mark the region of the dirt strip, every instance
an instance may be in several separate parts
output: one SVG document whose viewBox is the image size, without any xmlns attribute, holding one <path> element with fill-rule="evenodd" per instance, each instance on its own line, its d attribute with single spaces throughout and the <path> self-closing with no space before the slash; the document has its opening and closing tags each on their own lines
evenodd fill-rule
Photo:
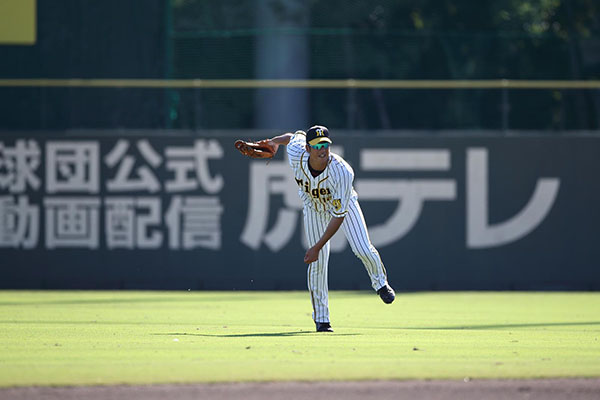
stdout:
<svg viewBox="0 0 600 400">
<path fill-rule="evenodd" d="M 600 379 L 554 379 L 550 380 L 481 380 L 459 381 L 376 381 L 354 382 L 281 382 L 256 383 L 204 384 L 179 384 L 134 386 L 46 387 L 0 388 L 0 400 L 72 400 L 115 400 L 119 399 L 136 400 L 161 400 L 232 399 L 259 400 L 281 399 L 290 400 L 311 398 L 316 399 L 341 399 L 346 400 L 371 399 L 384 400 L 391 399 L 430 400 L 443 399 L 458 400 L 543 399 L 596 400 L 600 399 Z"/>
</svg>

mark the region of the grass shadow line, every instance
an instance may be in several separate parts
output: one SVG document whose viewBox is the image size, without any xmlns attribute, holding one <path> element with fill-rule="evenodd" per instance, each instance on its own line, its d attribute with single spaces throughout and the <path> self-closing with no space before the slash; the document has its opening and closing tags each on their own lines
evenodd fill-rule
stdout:
<svg viewBox="0 0 600 400">
<path fill-rule="evenodd" d="M 200 298 L 192 296 L 188 297 L 172 297 L 160 297 L 120 298 L 116 297 L 112 298 L 105 298 L 95 299 L 91 298 L 71 299 L 60 300 L 38 301 L 0 301 L 0 306 L 40 306 L 63 305 L 92 305 L 96 304 L 100 305 L 104 304 L 151 303 L 178 302 L 191 302 L 199 304 L 214 301 L 223 301 L 222 297 L 202 297 Z M 245 296 L 238 296 L 227 300 L 243 302 L 255 300 L 253 297 Z"/>
<path fill-rule="evenodd" d="M 392 329 L 419 330 L 480 330 L 497 329 L 524 328 L 547 327 L 574 326 L 596 325 L 600 325 L 600 321 L 583 321 L 581 322 L 563 322 L 531 323 L 509 324 L 474 325 L 427 327 L 397 327 Z"/>
<path fill-rule="evenodd" d="M 297 336 L 309 334 L 319 334 L 314 331 L 291 331 L 289 332 L 258 333 L 240 334 L 212 334 L 190 333 L 153 333 L 150 335 L 161 336 L 186 336 L 209 337 L 232 338 L 259 337 L 284 337 Z M 336 334 L 336 336 L 358 336 L 361 334 Z"/>
</svg>

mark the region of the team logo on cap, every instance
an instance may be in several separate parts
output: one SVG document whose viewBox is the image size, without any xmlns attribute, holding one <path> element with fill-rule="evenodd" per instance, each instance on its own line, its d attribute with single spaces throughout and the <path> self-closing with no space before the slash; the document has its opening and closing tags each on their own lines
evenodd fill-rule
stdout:
<svg viewBox="0 0 600 400">
<path fill-rule="evenodd" d="M 318 128 L 317 127 L 316 132 L 317 137 L 321 137 L 324 136 L 324 132 L 322 128 Z"/>
</svg>

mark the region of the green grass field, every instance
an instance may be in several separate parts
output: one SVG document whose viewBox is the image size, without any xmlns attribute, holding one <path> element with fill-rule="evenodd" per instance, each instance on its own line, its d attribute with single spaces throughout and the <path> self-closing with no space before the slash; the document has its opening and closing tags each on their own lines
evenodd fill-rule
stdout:
<svg viewBox="0 0 600 400">
<path fill-rule="evenodd" d="M 47 385 L 129 384 L 182 382 L 309 380 L 424 379 L 579 377 L 600 377 L 600 293 L 568 293 L 472 292 L 399 294 L 393 305 L 385 305 L 372 292 L 332 292 L 330 298 L 331 319 L 335 334 L 316 333 L 310 316 L 311 308 L 308 292 L 98 292 L 68 291 L 62 292 L 0 291 L 0 386 Z"/>
</svg>

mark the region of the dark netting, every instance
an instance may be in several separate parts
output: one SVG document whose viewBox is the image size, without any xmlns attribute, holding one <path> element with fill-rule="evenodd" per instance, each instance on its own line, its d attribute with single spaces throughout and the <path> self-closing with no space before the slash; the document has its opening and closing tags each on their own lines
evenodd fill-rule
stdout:
<svg viewBox="0 0 600 400">
<path fill-rule="evenodd" d="M 261 43 L 278 40 L 284 43 L 302 39 L 308 47 L 307 57 L 297 59 L 297 63 L 306 63 L 307 79 L 434 79 L 463 80 L 503 78 L 541 80 L 596 79 L 600 74 L 600 61 L 594 49 L 600 47 L 598 23 L 578 14 L 579 21 L 587 21 L 588 33 L 574 32 L 565 20 L 569 10 L 532 2 L 530 11 L 513 2 L 501 2 L 493 6 L 462 1 L 444 3 L 421 1 L 408 6 L 395 1 L 363 2 L 356 1 L 306 2 L 303 16 L 295 1 L 266 2 L 277 8 L 273 13 L 283 21 L 281 26 L 274 27 L 257 13 L 266 11 L 258 7 L 249 7 L 247 2 L 224 2 L 183 1 L 173 2 L 172 39 L 172 77 L 212 79 L 282 78 L 257 62 Z M 600 96 L 597 90 L 509 90 L 493 89 L 461 90 L 319 89 L 309 89 L 309 119 L 348 129 L 533 129 L 552 130 L 598 128 Z M 248 123 L 254 126 L 256 105 L 253 90 L 205 90 L 200 94 L 179 90 L 179 99 L 188 98 L 186 102 L 177 101 L 178 118 L 172 120 L 174 126 L 197 128 L 217 128 L 238 123 Z M 280 54 L 274 52 L 261 55 L 276 62 Z"/>
<path fill-rule="evenodd" d="M 386 0 L 375 2 L 352 1 L 250 0 L 147 0 L 141 8 L 137 2 L 109 0 L 86 5 L 80 2 L 39 2 L 37 43 L 33 46 L 0 46 L 0 78 L 249 79 L 488 80 L 596 80 L 600 78 L 600 11 L 596 0 L 546 1 L 499 0 L 492 2 L 421 0 L 409 2 Z M 600 124 L 600 91 L 596 89 L 567 90 L 555 89 L 367 89 L 244 89 L 14 88 L 0 87 L 0 129 L 140 128 L 241 129 L 270 127 L 265 120 L 269 113 L 282 116 L 276 125 L 320 121 L 338 129 L 480 129 L 597 130 Z M 291 104 L 286 112 L 276 108 L 280 98 L 282 104 Z"/>
</svg>

